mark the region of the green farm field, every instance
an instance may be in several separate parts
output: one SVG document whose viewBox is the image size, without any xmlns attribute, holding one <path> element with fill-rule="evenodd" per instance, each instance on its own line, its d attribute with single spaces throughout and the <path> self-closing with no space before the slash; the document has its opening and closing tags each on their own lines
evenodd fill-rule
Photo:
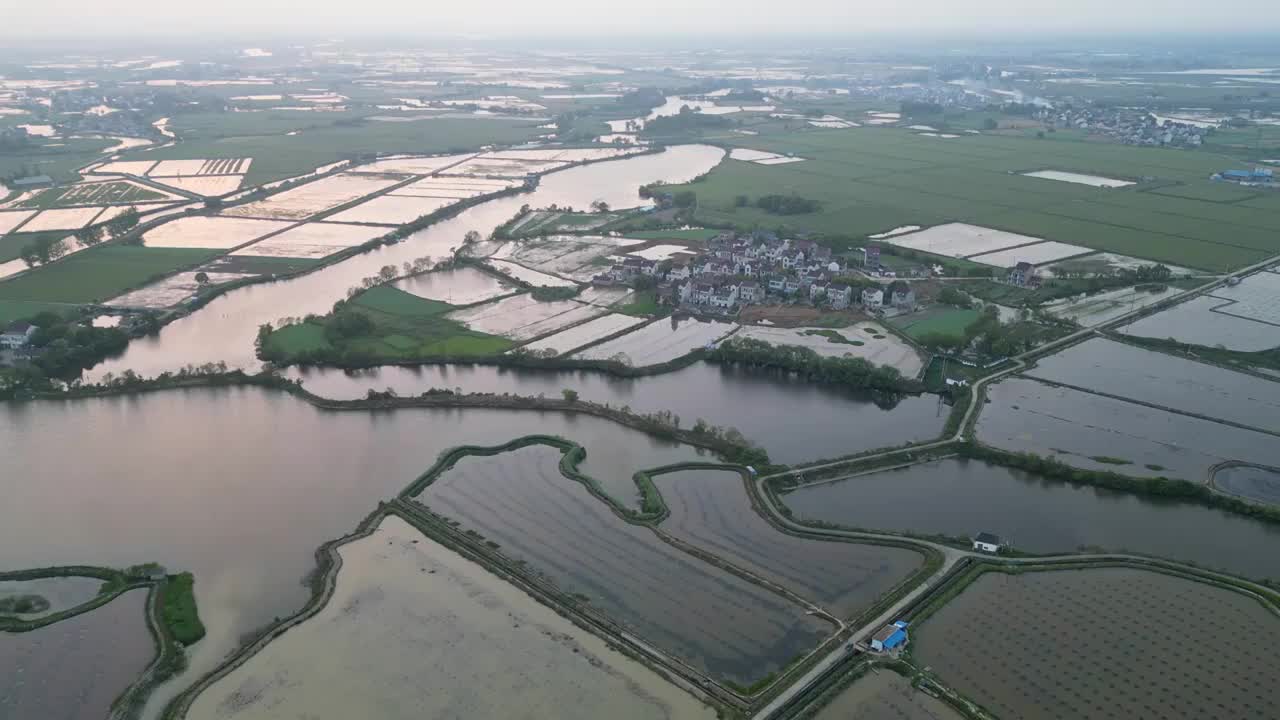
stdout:
<svg viewBox="0 0 1280 720">
<path fill-rule="evenodd" d="M 168 196 L 134 183 L 125 181 L 108 181 L 96 183 L 50 188 L 15 206 L 22 208 L 50 208 L 117 203 L 151 202 L 167 200 Z"/>
<path fill-rule="evenodd" d="M 701 180 L 671 190 L 694 190 L 697 196 L 696 219 L 708 224 L 804 230 L 822 234 L 838 249 L 859 244 L 866 236 L 900 226 L 964 222 L 1204 270 L 1225 271 L 1255 263 L 1280 252 L 1280 201 L 1208 181 L 1210 173 L 1241 165 L 1238 160 L 1219 154 L 1085 142 L 1036 140 L 1032 137 L 975 135 L 945 140 L 890 128 L 865 127 L 846 130 L 796 131 L 784 134 L 721 137 L 726 144 L 805 157 L 805 162 L 768 166 L 728 159 Z M 1017 174 L 1042 168 L 1133 179 L 1152 177 L 1162 182 L 1111 190 Z M 793 194 L 821 202 L 818 212 L 775 216 L 752 206 L 736 207 L 738 195 L 753 199 L 769 194 Z"/>
<path fill-rule="evenodd" d="M 0 282 L 0 301 L 11 300 L 56 303 L 79 303 L 102 302 L 155 278 L 197 265 L 217 253 L 202 249 L 155 248 L 119 245 L 107 245 L 85 250 L 45 266 L 41 266 L 18 277 Z"/>
<path fill-rule="evenodd" d="M 217 124 L 225 115 L 179 117 L 172 129 L 183 140 L 171 147 L 129 155 L 123 159 L 177 159 L 251 157 L 253 162 L 245 178 L 245 185 L 249 186 L 304 174 L 322 165 L 365 154 L 380 153 L 428 153 L 471 150 L 487 144 L 517 143 L 533 138 L 540 132 L 535 121 L 519 120 L 433 119 L 398 122 L 350 119 L 347 124 L 325 123 L 325 114 L 296 112 L 292 115 L 309 115 L 311 120 L 281 118 L 275 113 L 265 113 L 260 120 L 236 121 L 231 132 Z M 295 135 L 283 134 L 300 126 L 308 128 Z"/>
<path fill-rule="evenodd" d="M 34 142 L 28 147 L 18 150 L 0 152 L 0 178 L 17 177 L 42 174 L 48 175 L 58 182 L 67 182 L 79 179 L 78 168 L 102 157 L 102 150 L 115 144 L 114 140 L 73 138 L 63 139 L 59 138 L 55 142 L 43 141 Z"/>
<path fill-rule="evenodd" d="M 890 322 L 915 340 L 933 334 L 938 334 L 956 337 L 963 336 L 966 328 L 982 315 L 976 310 L 939 306 L 927 310 L 893 318 Z"/>
<path fill-rule="evenodd" d="M 293 360 L 312 354 L 345 357 L 358 357 L 385 361 L 406 360 L 437 356 L 482 356 L 498 354 L 514 346 L 508 339 L 469 330 L 460 323 L 441 317 L 456 307 L 446 303 L 422 298 L 390 286 L 379 286 L 362 293 L 350 302 L 345 312 L 360 312 L 374 323 L 371 331 L 337 339 L 320 322 L 305 322 L 286 326 L 271 334 L 265 346 L 265 354 L 281 359 Z"/>
</svg>

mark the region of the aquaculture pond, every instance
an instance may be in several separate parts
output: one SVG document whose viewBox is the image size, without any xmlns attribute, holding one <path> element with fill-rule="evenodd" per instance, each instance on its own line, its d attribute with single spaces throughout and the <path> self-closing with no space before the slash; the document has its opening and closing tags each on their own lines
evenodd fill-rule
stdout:
<svg viewBox="0 0 1280 720">
<path fill-rule="evenodd" d="M 783 500 L 799 517 L 861 528 L 967 537 L 983 531 L 996 533 L 1022 551 L 1043 554 L 1069 552 L 1085 547 L 1149 554 L 1222 570 L 1257 579 L 1280 579 L 1280 556 L 1274 551 L 1280 541 L 1280 527 L 1193 504 L 1150 499 L 1088 486 L 1075 486 L 1016 470 L 960 459 L 948 459 L 854 477 L 843 481 L 807 487 L 784 495 Z"/>
<path fill-rule="evenodd" d="M 618 718 L 622 720 L 677 720 L 714 717 L 713 711 L 636 660 L 632 660 L 480 566 L 427 539 L 398 516 L 385 517 L 371 535 L 339 547 L 342 563 L 333 595 L 319 613 L 270 643 L 198 696 L 185 716 L 191 720 L 274 720 L 278 718 L 362 718 L 374 713 L 384 720 L 431 718 Z"/>
<path fill-rule="evenodd" d="M 1231 465 L 1218 469 L 1214 474 L 1212 480 L 1214 487 L 1224 492 L 1240 496 L 1254 501 L 1271 504 L 1280 504 L 1280 471 L 1274 468 L 1262 467 L 1251 465 Z"/>
<path fill-rule="evenodd" d="M 914 654 L 944 681 L 1001 718 L 1042 718 L 1058 720 L 1173 717 L 1230 720 L 1273 717 L 1280 702 L 1280 683 L 1276 683 L 1275 649 L 1280 642 L 1280 618 L 1255 598 L 1205 583 L 1127 567 L 1009 574 L 988 572 L 913 630 Z M 1124 641 L 1103 641 L 1098 635 L 1106 629 L 1120 629 Z"/>
<path fill-rule="evenodd" d="M 922 564 L 924 558 L 917 551 L 885 546 L 809 539 L 783 533 L 754 511 L 740 472 L 709 469 L 691 469 L 653 477 L 671 512 L 660 525 L 662 531 L 776 583 L 802 597 L 821 604 L 839 617 L 854 617 L 903 580 Z"/>
<path fill-rule="evenodd" d="M 18 720 L 42 718 L 65 720 L 101 720 L 108 716 L 112 702 L 137 679 L 155 655 L 154 641 L 146 625 L 145 608 L 148 590 L 131 590 L 99 608 L 26 633 L 0 633 L 0 718 Z"/>
<path fill-rule="evenodd" d="M 432 482 L 415 500 L 497 545 L 500 553 L 527 563 L 529 568 L 549 578 L 565 592 L 581 597 L 653 644 L 716 677 L 748 685 L 816 646 L 832 626 L 806 613 L 806 608 L 663 542 L 651 529 L 626 522 L 578 482 L 560 473 L 561 451 L 544 445 L 535 445 L 491 456 L 466 456 Z"/>
<path fill-rule="evenodd" d="M 788 374 L 718 366 L 707 363 L 699 363 L 669 373 L 635 378 L 622 378 L 601 372 L 518 369 L 479 365 L 448 365 L 413 367 L 385 367 L 353 372 L 315 368 L 291 368 L 289 377 L 303 380 L 305 389 L 324 397 L 340 399 L 363 398 L 369 390 L 391 388 L 401 395 L 415 395 L 432 388 L 459 389 L 463 392 L 485 392 L 558 397 L 564 388 L 576 390 L 582 399 L 619 406 L 646 413 L 669 411 L 680 417 L 682 427 L 692 427 L 699 417 L 714 425 L 737 428 L 751 441 L 766 449 L 773 461 L 792 464 L 937 437 L 945 423 L 947 407 L 940 410 L 935 396 L 906 396 L 897 401 L 875 400 L 869 396 L 838 387 L 817 385 Z"/>
<path fill-rule="evenodd" d="M 978 440 L 1006 450 L 1034 453 L 1087 469 L 1115 471 L 1134 476 L 1165 476 L 1206 483 L 1211 467 L 1228 460 L 1280 465 L 1280 438 L 1264 433 L 1079 390 L 1015 376 L 988 387 L 988 404 L 983 408 L 976 427 Z"/>
<path fill-rule="evenodd" d="M 254 354 L 254 341 L 260 325 L 285 318 L 328 313 L 334 302 L 345 297 L 347 290 L 387 265 L 399 266 L 427 255 L 438 261 L 446 258 L 471 229 L 485 235 L 514 216 L 522 205 L 588 207 L 594 200 L 603 200 L 613 207 L 633 207 L 652 203 L 637 196 L 639 186 L 655 181 L 686 182 L 716 165 L 726 154 L 721 149 L 703 145 L 683 145 L 654 154 L 577 167 L 545 176 L 537 190 L 481 203 L 413 235 L 402 242 L 365 253 L 297 278 L 245 287 L 227 293 L 194 312 L 164 327 L 158 335 L 133 341 L 123 355 L 97 365 L 87 376 L 97 378 L 108 372 L 119 374 L 128 369 L 147 377 L 193 364 L 224 361 L 233 367 L 259 367 Z"/>
<path fill-rule="evenodd" d="M 7 600 L 14 601 L 19 598 L 37 596 L 43 600 L 40 604 L 46 608 L 36 612 L 14 612 L 16 616 L 27 620 L 67 610 L 94 599 L 104 582 L 99 578 L 70 576 L 60 576 L 25 580 L 0 580 L 0 614 L 4 614 L 3 609 Z"/>
<path fill-rule="evenodd" d="M 191 649 L 191 668 L 177 683 L 187 684 L 238 645 L 240 636 L 299 609 L 309 593 L 302 580 L 315 568 L 314 551 L 322 542 L 345 535 L 382 500 L 390 498 L 426 470 L 444 449 L 461 444 L 499 444 L 530 433 L 552 433 L 577 440 L 589 450 L 585 466 L 623 500 L 635 500 L 632 470 L 705 457 L 690 447 L 675 445 L 600 419 L 554 412 L 485 410 L 321 411 L 287 394 L 254 388 L 176 390 L 117 397 L 67 401 L 44 401 L 0 406 L 0 455 L 7 463 L 0 479 L 0 569 L 86 564 L 120 567 L 151 561 L 195 573 L 197 601 L 209 635 Z M 159 700 L 172 694 L 173 685 L 163 688 Z"/>
</svg>

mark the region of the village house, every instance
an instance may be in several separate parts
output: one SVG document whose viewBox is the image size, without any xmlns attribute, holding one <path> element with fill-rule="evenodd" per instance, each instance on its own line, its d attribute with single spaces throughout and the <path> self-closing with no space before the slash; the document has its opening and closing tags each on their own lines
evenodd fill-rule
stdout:
<svg viewBox="0 0 1280 720">
<path fill-rule="evenodd" d="M 689 279 L 692 275 L 691 264 L 691 260 L 686 257 L 679 257 L 673 259 L 671 267 L 668 271 L 666 276 L 668 280 L 675 281 L 680 281 Z"/>
<path fill-rule="evenodd" d="M 811 284 L 809 288 L 809 299 L 815 302 L 820 298 L 826 295 L 828 284 L 823 281 L 816 281 Z"/>
<path fill-rule="evenodd" d="M 852 297 L 852 287 L 842 284 L 832 284 L 827 287 L 827 298 L 833 308 L 839 310 L 847 309 L 851 303 Z"/>
<path fill-rule="evenodd" d="M 882 290 L 877 288 L 867 288 L 862 291 L 861 296 L 861 301 L 864 306 L 869 309 L 878 309 L 883 306 L 884 294 Z"/>
<path fill-rule="evenodd" d="M 0 333 L 0 347 L 8 349 L 21 349 L 27 345 L 38 328 L 26 321 L 18 321 L 9 325 L 3 333 Z"/>
<path fill-rule="evenodd" d="M 739 295 L 738 286 L 733 284 L 729 284 L 721 287 L 713 291 L 706 302 L 712 307 L 723 309 L 728 309 L 733 307 L 737 303 Z"/>
<path fill-rule="evenodd" d="M 1023 287 L 1033 284 L 1034 278 L 1034 266 L 1027 262 L 1021 261 L 1011 270 L 1008 276 L 1008 282 L 1013 285 Z"/>
<path fill-rule="evenodd" d="M 743 305 L 761 302 L 764 298 L 764 291 L 760 283 L 753 281 L 747 281 L 742 283 L 738 287 L 738 301 Z"/>
<path fill-rule="evenodd" d="M 895 308 L 908 311 L 914 311 L 916 307 L 916 300 L 914 292 L 910 287 L 905 285 L 894 289 L 891 296 L 891 305 Z"/>
<path fill-rule="evenodd" d="M 973 538 L 973 548 L 975 551 L 995 554 L 999 552 L 1003 544 L 1000 537 L 994 534 L 985 532 L 981 532 Z"/>
</svg>

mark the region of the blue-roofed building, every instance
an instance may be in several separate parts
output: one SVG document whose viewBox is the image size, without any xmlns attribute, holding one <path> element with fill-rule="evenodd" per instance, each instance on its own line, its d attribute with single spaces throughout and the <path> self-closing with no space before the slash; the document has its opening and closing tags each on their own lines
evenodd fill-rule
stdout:
<svg viewBox="0 0 1280 720">
<path fill-rule="evenodd" d="M 870 645 L 873 651 L 886 652 L 905 645 L 908 640 L 907 622 L 901 620 L 884 627 L 873 636 Z"/>
</svg>

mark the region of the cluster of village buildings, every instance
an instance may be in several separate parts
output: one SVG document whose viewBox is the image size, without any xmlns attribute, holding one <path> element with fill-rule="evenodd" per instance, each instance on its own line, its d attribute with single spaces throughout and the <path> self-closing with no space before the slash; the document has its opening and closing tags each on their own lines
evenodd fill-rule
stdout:
<svg viewBox="0 0 1280 720">
<path fill-rule="evenodd" d="M 809 240 L 780 238 L 770 232 L 741 236 L 726 231 L 708 242 L 706 250 L 698 253 L 681 253 L 662 262 L 629 255 L 593 280 L 600 285 L 633 284 L 644 278 L 653 278 L 661 302 L 717 312 L 729 312 L 738 307 L 759 303 L 803 301 L 842 310 L 858 302 L 871 312 L 887 306 L 909 309 L 915 308 L 915 294 L 904 281 L 888 288 L 868 287 L 856 292 L 854 286 L 840 280 L 848 274 L 842 263 L 834 259 L 830 250 Z"/>
</svg>

